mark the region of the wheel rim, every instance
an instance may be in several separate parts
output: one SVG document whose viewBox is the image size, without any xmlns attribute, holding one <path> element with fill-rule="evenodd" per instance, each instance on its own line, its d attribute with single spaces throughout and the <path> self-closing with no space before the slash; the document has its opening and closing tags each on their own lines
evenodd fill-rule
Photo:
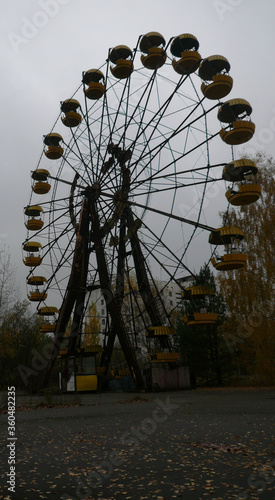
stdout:
<svg viewBox="0 0 275 500">
<path fill-rule="evenodd" d="M 171 315 L 176 309 L 176 304 L 166 304 L 163 297 L 172 282 L 182 288 L 181 279 L 186 274 L 193 274 L 193 266 L 188 266 L 187 256 L 200 247 L 200 233 L 214 230 L 205 216 L 208 188 L 221 179 L 222 167 L 232 159 L 233 149 L 221 143 L 219 135 L 220 127 L 216 116 L 221 103 L 207 100 L 199 90 L 201 82 L 197 74 L 180 76 L 174 71 L 170 61 L 157 71 L 149 71 L 139 63 L 134 50 L 133 64 L 135 68 L 128 78 L 118 79 L 114 77 L 108 60 L 100 70 L 104 78 L 104 91 L 99 99 L 88 99 L 84 80 L 71 98 L 81 104 L 79 126 L 63 127 L 60 115 L 53 130 L 61 131 L 63 154 L 62 159 L 46 163 L 52 182 L 51 198 L 39 202 L 48 218 L 42 230 L 37 232 L 34 239 L 40 238 L 44 249 L 43 266 L 49 271 L 47 294 L 54 293 L 64 299 L 73 262 L 77 230 L 84 197 L 93 197 L 93 209 L 97 215 L 100 235 L 95 236 L 93 225 L 89 219 L 89 234 L 87 241 L 89 256 L 87 267 L 85 301 L 83 312 L 87 309 L 91 292 L 100 282 L 100 267 L 94 247 L 100 237 L 110 281 L 124 319 L 125 332 L 133 334 L 131 344 L 137 346 L 137 336 L 151 325 L 171 325 Z M 140 291 L 142 278 L 138 274 L 146 276 L 152 291 L 147 303 Z M 108 340 L 112 328 L 112 322 L 108 311 L 103 332 Z M 220 161 L 211 162 L 212 143 L 217 143 Z M 194 201 L 186 196 L 188 190 L 200 194 Z M 159 313 L 150 313 L 150 301 Z M 45 160 L 41 157 L 38 168 L 43 168 Z M 140 259 L 143 270 L 138 269 Z"/>
</svg>

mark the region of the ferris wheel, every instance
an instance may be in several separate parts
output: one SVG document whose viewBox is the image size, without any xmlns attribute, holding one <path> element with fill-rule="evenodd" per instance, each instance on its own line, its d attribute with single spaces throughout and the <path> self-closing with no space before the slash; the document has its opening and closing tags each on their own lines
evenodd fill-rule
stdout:
<svg viewBox="0 0 275 500">
<path fill-rule="evenodd" d="M 225 191 L 229 203 L 239 205 L 256 201 L 261 189 L 251 180 L 258 168 L 249 160 L 235 158 L 235 147 L 246 142 L 253 136 L 255 125 L 250 119 L 252 108 L 245 99 L 222 100 L 231 92 L 233 84 L 228 60 L 219 54 L 204 58 L 198 53 L 199 43 L 194 35 L 184 34 L 174 37 L 167 43 L 161 34 L 152 32 L 139 37 L 134 50 L 123 44 L 109 50 L 107 60 L 101 67 L 83 72 L 80 85 L 72 95 L 61 103 L 59 115 L 52 129 L 44 136 L 43 150 L 36 169 L 32 173 L 32 189 L 29 203 L 25 210 L 27 238 L 23 244 L 24 262 L 29 270 L 27 281 L 29 299 L 37 303 L 38 313 L 47 320 L 42 325 L 42 330 L 56 333 L 48 369 L 49 375 L 71 317 L 72 323 L 67 354 L 74 351 L 81 336 L 83 323 L 93 292 L 100 288 L 106 304 L 106 321 L 102 331 L 104 342 L 101 363 L 103 370 L 108 368 L 116 335 L 119 340 L 131 373 L 138 387 L 142 386 L 142 379 L 136 356 L 134 339 L 145 330 L 148 337 L 155 338 L 163 352 L 161 360 L 172 365 L 177 359 L 168 337 L 173 333 L 171 318 L 176 306 L 163 298 L 173 282 L 183 291 L 182 277 L 194 274 L 198 259 L 208 260 L 219 270 L 237 269 L 245 265 L 246 256 L 242 249 L 232 250 L 244 237 L 237 228 L 215 228 L 211 223 L 214 203 L 209 206 L 208 192 L 214 184 L 220 183 L 222 191 L 228 181 L 231 185 Z M 216 245 L 224 245 L 226 250 L 222 256 L 213 255 Z"/>
</svg>

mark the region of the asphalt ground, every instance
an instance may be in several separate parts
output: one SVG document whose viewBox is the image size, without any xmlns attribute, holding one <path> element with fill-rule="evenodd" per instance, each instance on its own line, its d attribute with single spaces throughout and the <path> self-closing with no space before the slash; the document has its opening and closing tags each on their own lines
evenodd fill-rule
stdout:
<svg viewBox="0 0 275 500">
<path fill-rule="evenodd" d="M 0 498 L 22 500 L 54 499 L 141 500 L 149 499 L 168 500 L 176 498 L 191 499 L 234 500 L 271 500 L 275 499 L 275 389 L 247 390 L 198 390 L 166 393 L 158 393 L 85 395 L 83 406 L 74 406 L 16 410 L 16 439 L 8 440 L 7 413 L 0 416 L 1 437 Z M 13 448 L 9 444 L 15 447 L 15 492 L 7 490 L 14 483 L 7 483 L 11 478 L 8 460 L 13 458 Z"/>
</svg>

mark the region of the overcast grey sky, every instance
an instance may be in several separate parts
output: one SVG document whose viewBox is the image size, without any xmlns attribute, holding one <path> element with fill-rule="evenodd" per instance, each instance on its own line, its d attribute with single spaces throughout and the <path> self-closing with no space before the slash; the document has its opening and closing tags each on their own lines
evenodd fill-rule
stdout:
<svg viewBox="0 0 275 500">
<path fill-rule="evenodd" d="M 184 33 L 191 33 L 199 39 L 201 57 L 219 53 L 229 59 L 234 86 L 229 98 L 246 98 L 253 107 L 252 119 L 256 125 L 255 137 L 243 148 L 250 154 L 260 148 L 265 149 L 270 155 L 275 155 L 275 106 L 274 87 L 275 5 L 274 0 L 159 0 L 107 0 L 100 2 L 89 0 L 1 0 L 1 51 L 0 55 L 1 67 L 1 199 L 0 244 L 10 248 L 13 261 L 18 270 L 18 276 L 24 297 L 26 268 L 22 264 L 21 243 L 25 240 L 26 230 L 24 226 L 23 207 L 28 204 L 30 193 L 30 171 L 35 169 L 42 150 L 42 137 L 50 130 L 58 115 L 60 101 L 68 98 L 81 82 L 82 71 L 101 66 L 106 59 L 109 48 L 122 43 L 134 48 L 139 35 L 158 30 L 168 41 L 171 37 Z"/>
</svg>

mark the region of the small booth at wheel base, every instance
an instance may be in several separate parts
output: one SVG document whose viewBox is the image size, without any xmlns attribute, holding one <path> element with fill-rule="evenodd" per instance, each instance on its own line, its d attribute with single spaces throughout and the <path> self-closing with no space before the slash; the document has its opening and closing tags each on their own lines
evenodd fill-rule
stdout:
<svg viewBox="0 0 275 500">
<path fill-rule="evenodd" d="M 191 386 L 190 382 L 190 378 L 189 367 L 185 366 L 178 366 L 174 368 L 171 368 L 158 365 L 154 365 L 149 368 L 144 374 L 146 383 L 146 389 L 150 391 L 159 391 L 172 390 L 189 389 Z"/>
<path fill-rule="evenodd" d="M 86 349 L 75 353 L 69 357 L 66 350 L 60 351 L 59 356 L 61 359 L 61 371 L 59 374 L 59 381 L 60 389 L 64 392 L 84 392 L 97 391 L 98 387 L 98 379 L 96 361 L 97 351 Z"/>
</svg>

